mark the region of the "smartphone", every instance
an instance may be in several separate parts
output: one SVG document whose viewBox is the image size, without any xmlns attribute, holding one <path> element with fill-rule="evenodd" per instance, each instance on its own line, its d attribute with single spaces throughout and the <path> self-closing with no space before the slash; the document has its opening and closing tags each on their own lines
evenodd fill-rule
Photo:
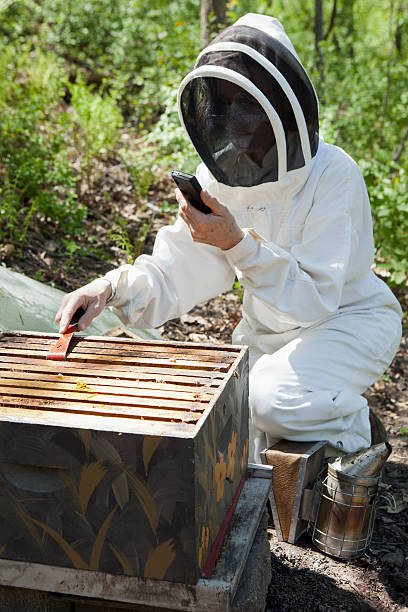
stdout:
<svg viewBox="0 0 408 612">
<path fill-rule="evenodd" d="M 171 175 L 176 184 L 192 205 L 203 213 L 208 214 L 213 211 L 201 200 L 200 193 L 202 189 L 196 177 L 190 174 L 178 171 L 172 171 Z"/>
</svg>

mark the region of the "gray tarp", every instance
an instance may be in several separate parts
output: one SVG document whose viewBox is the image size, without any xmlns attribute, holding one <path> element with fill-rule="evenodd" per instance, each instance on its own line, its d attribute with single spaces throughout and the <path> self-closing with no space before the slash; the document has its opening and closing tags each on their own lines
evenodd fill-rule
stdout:
<svg viewBox="0 0 408 612">
<path fill-rule="evenodd" d="M 58 327 L 54 319 L 60 303 L 64 294 L 62 291 L 0 266 L 0 330 L 19 330 L 49 332 L 58 332 Z M 104 310 L 85 331 L 90 335 L 104 335 L 109 331 L 119 326 L 123 327 L 121 321 L 110 311 Z M 128 328 L 140 337 L 148 339 L 160 339 L 160 332 L 156 330 L 145 330 Z"/>
</svg>

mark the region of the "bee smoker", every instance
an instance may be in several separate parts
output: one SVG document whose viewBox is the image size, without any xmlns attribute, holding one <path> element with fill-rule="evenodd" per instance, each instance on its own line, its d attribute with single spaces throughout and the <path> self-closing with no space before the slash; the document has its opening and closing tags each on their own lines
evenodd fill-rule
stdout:
<svg viewBox="0 0 408 612">
<path fill-rule="evenodd" d="M 363 555 L 370 542 L 374 524 L 379 483 L 383 466 L 391 452 L 391 447 L 386 441 L 366 449 L 361 450 L 338 458 L 327 465 L 327 474 L 322 473 L 316 481 L 314 489 L 314 507 L 308 526 L 308 531 L 311 536 L 313 544 L 320 550 L 337 558 L 346 559 L 356 558 Z"/>
</svg>

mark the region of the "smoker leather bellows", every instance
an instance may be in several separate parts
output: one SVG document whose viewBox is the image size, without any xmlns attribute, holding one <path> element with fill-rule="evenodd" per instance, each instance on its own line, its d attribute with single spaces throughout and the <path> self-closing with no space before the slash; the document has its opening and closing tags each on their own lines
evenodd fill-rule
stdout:
<svg viewBox="0 0 408 612">
<path fill-rule="evenodd" d="M 270 447 L 261 452 L 261 460 L 264 464 L 273 466 L 273 487 L 269 498 L 277 539 L 294 544 L 307 528 L 313 496 L 313 485 L 323 466 L 325 450 L 327 441 L 313 442 L 297 442 L 281 439 Z"/>
<path fill-rule="evenodd" d="M 66 361 L 55 362 L 45 359 L 58 334 L 4 332 L 0 339 L 0 546 L 2 558 L 194 584 L 203 573 L 208 575 L 215 560 L 227 519 L 243 485 L 248 449 L 248 356 L 246 347 L 153 341 L 74 335 Z"/>
</svg>

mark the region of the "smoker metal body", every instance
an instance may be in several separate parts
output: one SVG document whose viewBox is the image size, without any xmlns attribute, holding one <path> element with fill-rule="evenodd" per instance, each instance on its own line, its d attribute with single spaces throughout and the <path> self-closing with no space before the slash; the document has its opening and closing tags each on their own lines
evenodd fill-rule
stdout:
<svg viewBox="0 0 408 612">
<path fill-rule="evenodd" d="M 347 474 L 336 470 L 329 463 L 326 475 L 322 474 L 317 480 L 315 486 L 315 496 L 316 504 L 314 513 L 309 522 L 308 531 L 315 546 L 322 551 L 332 556 L 343 559 L 357 558 L 364 554 L 371 540 L 375 519 L 378 490 L 381 474 L 373 476 L 360 476 Z"/>
</svg>

